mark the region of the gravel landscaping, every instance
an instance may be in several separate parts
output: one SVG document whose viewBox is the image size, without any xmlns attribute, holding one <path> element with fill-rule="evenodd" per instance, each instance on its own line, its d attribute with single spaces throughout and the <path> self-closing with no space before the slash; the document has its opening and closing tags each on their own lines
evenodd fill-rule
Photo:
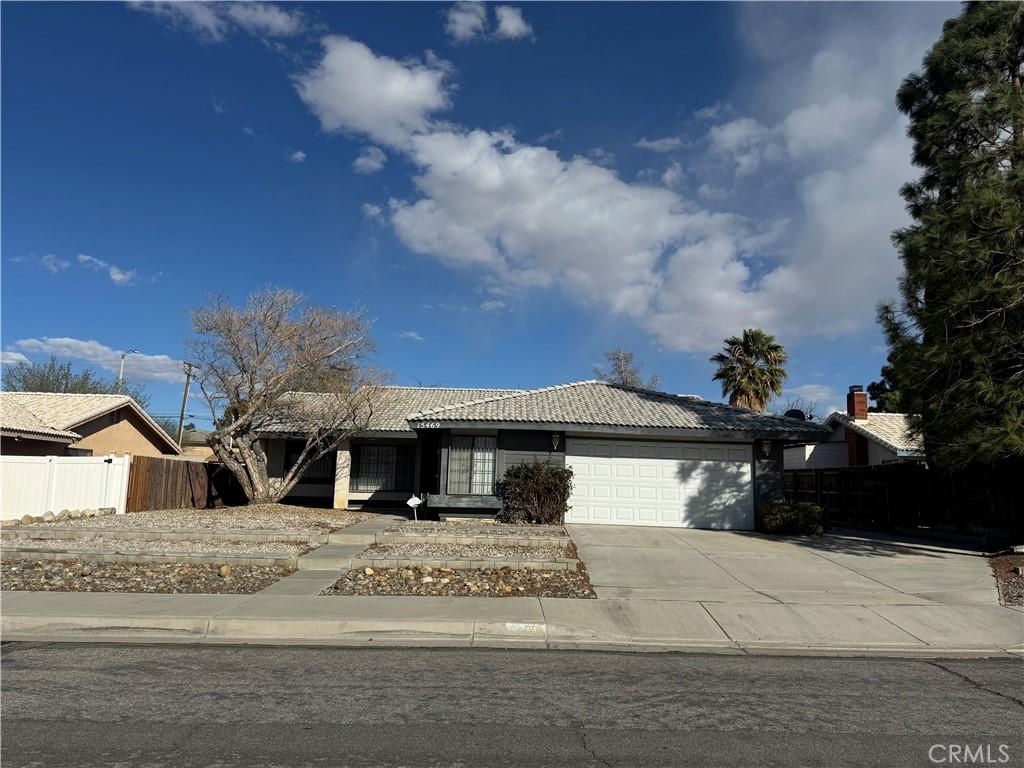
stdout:
<svg viewBox="0 0 1024 768">
<path fill-rule="evenodd" d="M 544 526 L 516 525 L 478 521 L 464 522 L 424 522 L 401 523 L 387 530 L 387 532 L 404 533 L 414 533 L 423 535 L 464 537 L 475 536 L 522 538 L 532 536 L 568 536 L 562 526 Z"/>
<path fill-rule="evenodd" d="M 93 563 L 76 560 L 59 561 L 11 561 L 0 563 L 0 588 L 5 591 L 32 591 L 157 593 L 248 594 L 258 592 L 295 571 L 281 567 L 229 566 L 186 564 L 111 563 Z"/>
<path fill-rule="evenodd" d="M 1024 606 L 1024 577 L 1013 569 L 1018 568 L 1024 569 L 1024 554 L 1012 554 L 993 557 L 990 562 L 998 587 L 1001 602 L 1005 605 Z"/>
<path fill-rule="evenodd" d="M 425 543 L 397 543 L 375 544 L 359 555 L 363 558 L 417 558 L 430 559 L 459 558 L 480 559 L 505 558 L 521 560 L 550 560 L 569 557 L 566 547 L 544 546 L 511 546 L 475 544 Z"/>
<path fill-rule="evenodd" d="M 171 540 L 167 541 L 138 539 L 104 538 L 101 534 L 96 536 L 49 539 L 21 538 L 3 541 L 3 548 L 54 550 L 94 551 L 151 554 L 170 552 L 177 554 L 204 554 L 215 553 L 229 555 L 248 555 L 264 557 L 293 558 L 304 554 L 312 549 L 308 545 L 280 542 L 211 541 L 193 540 Z"/>
<path fill-rule="evenodd" d="M 300 532 L 323 533 L 343 528 L 374 517 L 373 513 L 307 507 L 281 504 L 263 504 L 213 509 L 184 509 L 156 510 L 100 517 L 69 519 L 59 522 L 33 524 L 31 528 L 146 528 L 163 530 L 178 529 L 284 530 Z"/>
<path fill-rule="evenodd" d="M 505 568 L 497 569 L 455 569 L 420 566 L 400 569 L 354 569 L 345 574 L 333 585 L 324 590 L 323 595 L 340 596 L 440 596 L 503 597 L 544 597 L 589 599 L 595 596 L 585 569 L 543 571 Z"/>
</svg>

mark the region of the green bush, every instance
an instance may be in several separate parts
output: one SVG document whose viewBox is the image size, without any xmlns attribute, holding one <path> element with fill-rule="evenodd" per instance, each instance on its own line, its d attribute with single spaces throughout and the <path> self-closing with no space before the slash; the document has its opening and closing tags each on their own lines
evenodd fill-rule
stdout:
<svg viewBox="0 0 1024 768">
<path fill-rule="evenodd" d="M 824 531 L 824 512 L 821 506 L 807 502 L 777 502 L 763 505 L 761 509 L 761 529 L 764 533 L 797 535 L 801 534 L 822 535 Z"/>
<path fill-rule="evenodd" d="M 502 501 L 502 509 L 498 516 L 499 520 L 512 523 L 559 524 L 563 522 L 572 488 L 573 470 L 554 466 L 547 462 L 534 462 L 509 466 L 503 477 L 497 484 L 497 495 Z"/>
</svg>

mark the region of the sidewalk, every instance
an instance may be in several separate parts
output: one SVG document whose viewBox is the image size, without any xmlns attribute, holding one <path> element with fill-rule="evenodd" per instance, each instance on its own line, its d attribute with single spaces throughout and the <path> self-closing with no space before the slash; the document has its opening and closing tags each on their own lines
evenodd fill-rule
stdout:
<svg viewBox="0 0 1024 768">
<path fill-rule="evenodd" d="M 608 650 L 906 656 L 1020 656 L 1024 651 L 1024 610 L 999 606 L 887 605 L 811 605 L 623 599 L 583 600 L 540 598 L 323 597 L 298 588 L 299 594 L 209 595 L 31 592 L 2 592 L 0 630 L 4 641 L 153 642 L 291 645 L 480 646 Z M 322 575 L 309 571 L 310 584 Z"/>
</svg>

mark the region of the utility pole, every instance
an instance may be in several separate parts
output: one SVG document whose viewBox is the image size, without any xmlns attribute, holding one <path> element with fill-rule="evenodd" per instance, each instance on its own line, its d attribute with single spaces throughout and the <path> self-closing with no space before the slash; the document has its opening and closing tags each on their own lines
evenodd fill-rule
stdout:
<svg viewBox="0 0 1024 768">
<path fill-rule="evenodd" d="M 131 354 L 138 354 L 138 350 L 134 349 L 129 350 L 121 353 L 118 378 L 116 384 L 117 393 L 122 393 L 124 385 L 124 368 L 126 355 Z"/>
<path fill-rule="evenodd" d="M 180 447 L 183 438 L 184 422 L 191 380 L 193 376 L 193 372 L 195 365 L 187 361 L 183 363 L 186 376 L 184 391 L 179 420 L 177 440 Z"/>
</svg>

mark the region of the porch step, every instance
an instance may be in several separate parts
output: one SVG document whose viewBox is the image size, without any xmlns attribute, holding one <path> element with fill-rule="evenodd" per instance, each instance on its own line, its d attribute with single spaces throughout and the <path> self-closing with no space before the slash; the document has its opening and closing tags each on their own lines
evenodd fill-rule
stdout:
<svg viewBox="0 0 1024 768">
<path fill-rule="evenodd" d="M 351 568 L 352 559 L 358 555 L 366 548 L 366 544 L 328 544 L 298 558 L 298 570 L 324 570 L 339 571 Z"/>
<path fill-rule="evenodd" d="M 375 543 L 377 534 L 402 522 L 406 522 L 408 518 L 395 515 L 378 515 L 378 516 L 350 526 L 330 534 L 328 540 L 330 544 L 343 544 L 352 545 L 359 544 L 364 546 Z"/>
</svg>

